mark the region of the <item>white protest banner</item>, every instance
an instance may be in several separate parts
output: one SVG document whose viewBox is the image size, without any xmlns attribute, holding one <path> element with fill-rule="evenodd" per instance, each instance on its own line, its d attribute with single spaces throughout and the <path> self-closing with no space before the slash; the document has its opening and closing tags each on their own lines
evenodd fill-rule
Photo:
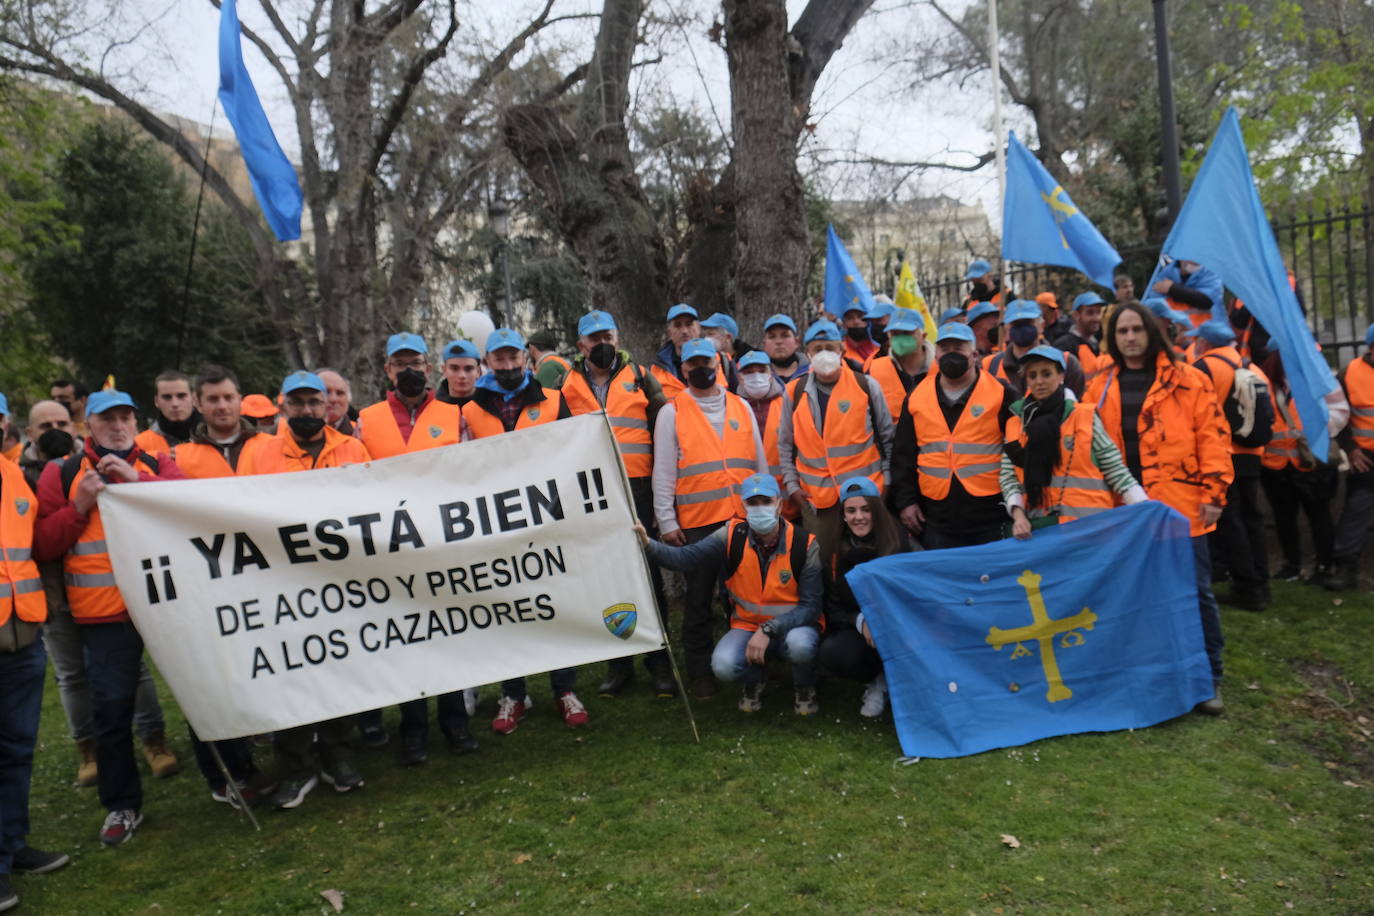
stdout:
<svg viewBox="0 0 1374 916">
<path fill-rule="evenodd" d="M 512 677 L 650 651 L 665 644 L 612 436 L 602 414 L 566 419 L 527 430 L 365 464 L 311 472 L 115 486 L 98 497 L 115 575 L 134 622 L 199 737 L 212 740 L 269 732 Z"/>
</svg>

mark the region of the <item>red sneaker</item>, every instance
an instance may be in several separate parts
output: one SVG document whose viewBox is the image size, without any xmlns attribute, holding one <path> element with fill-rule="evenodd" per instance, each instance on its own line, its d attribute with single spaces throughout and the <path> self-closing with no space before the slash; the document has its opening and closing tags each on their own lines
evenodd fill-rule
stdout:
<svg viewBox="0 0 1374 916">
<path fill-rule="evenodd" d="M 523 701 L 503 696 L 499 702 L 497 715 L 492 722 L 492 730 L 501 734 L 509 734 L 515 731 L 526 710 L 526 705 Z"/>
<path fill-rule="evenodd" d="M 561 713 L 568 728 L 576 728 L 586 724 L 589 718 L 586 709 L 574 693 L 570 691 L 559 697 L 558 701 Z"/>
</svg>

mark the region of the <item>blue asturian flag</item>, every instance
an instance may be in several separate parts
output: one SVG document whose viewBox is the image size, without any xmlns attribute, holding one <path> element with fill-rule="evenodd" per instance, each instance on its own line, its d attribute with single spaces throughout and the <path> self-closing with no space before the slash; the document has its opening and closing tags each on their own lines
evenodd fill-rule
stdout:
<svg viewBox="0 0 1374 916">
<path fill-rule="evenodd" d="M 866 313 L 874 307 L 874 298 L 851 256 L 835 232 L 832 225 L 828 225 L 824 297 L 825 309 L 840 319 L 846 310 L 860 308 Z"/>
<path fill-rule="evenodd" d="M 219 33 L 220 99 L 237 138 L 255 195 L 273 232 L 279 241 L 299 239 L 303 198 L 296 172 L 277 141 L 244 63 L 235 0 L 223 0 Z"/>
<path fill-rule="evenodd" d="M 1150 501 L 1036 531 L 1030 541 L 1004 540 L 974 547 L 899 554 L 861 564 L 847 574 L 882 657 L 898 734 L 904 753 L 913 757 L 956 757 L 1063 734 L 1145 727 L 1184 714 L 1215 693 L 1203 639 L 1189 526 L 1181 515 L 1161 502 Z"/>
<path fill-rule="evenodd" d="M 1273 345 L 1281 351 L 1283 364 L 1305 435 L 1314 454 L 1323 460 L 1328 452 L 1328 408 L 1323 398 L 1339 384 L 1321 355 L 1298 302 L 1254 182 L 1235 107 L 1226 112 L 1175 223 L 1164 244 L 1161 261 L 1194 260 L 1216 272 L 1225 286 L 1242 299 L 1252 315 L 1271 335 Z"/>
<path fill-rule="evenodd" d="M 1056 265 L 1078 269 L 1102 286 L 1112 287 L 1114 268 L 1122 261 L 1117 251 L 1075 205 L 1062 186 L 1012 132 L 1008 140 L 1006 186 L 1003 214 L 1002 260 Z"/>
</svg>

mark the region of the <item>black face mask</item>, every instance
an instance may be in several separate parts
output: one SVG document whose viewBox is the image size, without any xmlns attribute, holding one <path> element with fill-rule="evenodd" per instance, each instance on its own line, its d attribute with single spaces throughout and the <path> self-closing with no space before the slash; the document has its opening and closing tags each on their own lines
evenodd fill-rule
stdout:
<svg viewBox="0 0 1374 916">
<path fill-rule="evenodd" d="M 288 418 L 288 425 L 295 438 L 300 441 L 309 441 L 319 434 L 325 425 L 325 419 L 307 416 Z"/>
<path fill-rule="evenodd" d="M 876 326 L 871 330 L 871 335 L 876 342 L 880 344 L 885 344 L 888 340 L 888 335 L 885 329 Z"/>
<path fill-rule="evenodd" d="M 793 365 L 797 362 L 797 356 L 795 352 L 791 356 L 785 357 L 770 357 L 770 362 L 775 366 L 782 368 Z"/>
<path fill-rule="evenodd" d="M 520 387 L 525 377 L 525 370 L 521 369 L 495 369 L 492 374 L 499 386 L 508 391 L 514 391 Z"/>
<path fill-rule="evenodd" d="M 1020 347 L 1029 347 L 1039 338 L 1039 332 L 1033 324 L 1028 324 L 1024 325 L 1018 324 L 1011 326 L 1009 334 L 1011 343 Z"/>
<path fill-rule="evenodd" d="M 867 326 L 860 326 L 846 328 L 848 337 L 857 342 L 861 342 L 870 338 Z"/>
<path fill-rule="evenodd" d="M 413 398 L 423 395 L 427 386 L 427 381 L 423 372 L 412 368 L 407 368 L 400 371 L 397 375 L 395 383 L 396 390 L 402 397 Z"/>
<path fill-rule="evenodd" d="M 54 428 L 48 430 L 41 435 L 37 441 L 37 448 L 41 456 L 49 460 L 53 460 L 71 455 L 75 442 L 73 436 L 64 430 Z"/>
<path fill-rule="evenodd" d="M 699 390 L 711 389 L 715 385 L 717 373 L 715 368 L 707 366 L 698 366 L 688 371 L 687 380 L 692 387 Z"/>
<path fill-rule="evenodd" d="M 986 335 L 989 345 L 996 345 L 1000 336 L 1001 326 L 995 325 L 988 330 Z"/>
<path fill-rule="evenodd" d="M 588 361 L 594 366 L 603 370 L 608 369 L 614 364 L 616 357 L 616 349 L 611 343 L 601 342 L 592 346 L 587 357 Z"/>
<path fill-rule="evenodd" d="M 953 352 L 948 352 L 941 355 L 938 360 L 940 373 L 946 377 L 952 379 L 960 378 L 968 372 L 969 366 L 969 357 L 963 353 Z"/>
<path fill-rule="evenodd" d="M 158 423 L 159 429 L 168 437 L 173 440 L 188 441 L 195 426 L 200 422 L 201 418 L 198 412 L 193 410 L 192 414 L 185 420 L 179 421 L 168 420 L 159 410 Z"/>
</svg>

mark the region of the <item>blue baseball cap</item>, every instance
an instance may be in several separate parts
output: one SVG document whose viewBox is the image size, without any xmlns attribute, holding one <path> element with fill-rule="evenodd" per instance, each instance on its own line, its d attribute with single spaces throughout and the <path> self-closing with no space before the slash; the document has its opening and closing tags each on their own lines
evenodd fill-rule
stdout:
<svg viewBox="0 0 1374 916">
<path fill-rule="evenodd" d="M 924 320 L 921 314 L 914 309 L 894 308 L 893 314 L 886 328 L 888 333 L 904 331 L 913 332 L 924 329 Z"/>
<path fill-rule="evenodd" d="M 876 320 L 891 315 L 896 311 L 896 307 L 894 303 L 886 301 L 875 301 L 873 307 L 865 313 L 865 318 L 869 320 Z"/>
<path fill-rule="evenodd" d="M 877 498 L 880 496 L 877 486 L 870 478 L 863 476 L 855 476 L 844 480 L 840 485 L 839 492 L 841 502 L 856 496 L 861 496 Z"/>
<path fill-rule="evenodd" d="M 1212 319 L 1202 323 L 1196 327 L 1184 332 L 1183 336 L 1194 337 L 1201 337 L 1213 346 L 1223 346 L 1234 341 L 1236 336 L 1228 320 Z"/>
<path fill-rule="evenodd" d="M 977 320 L 991 314 L 996 314 L 999 310 L 997 305 L 987 301 L 983 301 L 974 305 L 968 310 L 965 323 L 970 326 Z"/>
<path fill-rule="evenodd" d="M 7 397 L 2 393 L 0 393 L 0 415 L 8 416 L 10 412 Z"/>
<path fill-rule="evenodd" d="M 751 350 L 737 361 L 737 368 L 741 370 L 754 365 L 770 366 L 771 362 L 769 357 L 763 352 L 758 350 Z"/>
<path fill-rule="evenodd" d="M 1086 291 L 1075 297 L 1072 303 L 1071 311 L 1075 311 L 1082 307 L 1094 305 L 1107 305 L 1100 295 L 1092 291 Z"/>
<path fill-rule="evenodd" d="M 1042 344 L 1033 348 L 1024 355 L 1020 361 L 1023 365 L 1029 359 L 1042 359 L 1056 364 L 1062 371 L 1066 370 L 1066 362 L 1063 352 L 1054 347 Z"/>
<path fill-rule="evenodd" d="M 598 332 L 610 330 L 618 330 L 615 320 L 607 311 L 594 310 L 581 317 L 577 328 L 579 336 L 588 336 Z"/>
<path fill-rule="evenodd" d="M 987 260 L 981 259 L 974 259 L 968 266 L 963 279 L 968 280 L 977 279 L 987 275 L 992 269 L 990 264 Z"/>
<path fill-rule="evenodd" d="M 1022 320 L 1033 320 L 1043 317 L 1039 303 L 1030 300 L 1018 299 L 1009 304 L 1002 318 L 1002 324 L 1009 324 Z"/>
<path fill-rule="evenodd" d="M 1192 323 L 1187 314 L 1179 310 L 1173 309 L 1163 297 L 1153 295 L 1143 300 L 1142 304 L 1158 317 L 1169 320 L 1186 328 L 1192 328 Z"/>
<path fill-rule="evenodd" d="M 809 326 L 804 335 L 803 343 L 809 343 L 814 340 L 837 341 L 842 340 L 842 335 L 838 326 L 835 322 L 823 319 L 815 322 Z"/>
<path fill-rule="evenodd" d="M 974 343 L 975 339 L 973 330 L 965 324 L 951 322 L 939 327 L 936 342 L 947 340 L 959 340 Z"/>
<path fill-rule="evenodd" d="M 772 475 L 756 474 L 747 478 L 742 482 L 740 495 L 743 500 L 762 496 L 777 499 L 781 496 L 780 490 L 776 480 Z"/>
<path fill-rule="evenodd" d="M 402 332 L 389 336 L 386 347 L 386 355 L 389 357 L 400 351 L 410 350 L 420 354 L 427 354 L 428 350 L 425 341 L 420 335 L 407 332 Z"/>
<path fill-rule="evenodd" d="M 965 311 L 961 308 L 956 307 L 947 310 L 940 315 L 937 327 L 952 322 L 964 323 L 966 316 Z"/>
<path fill-rule="evenodd" d="M 683 363 L 692 358 L 702 356 L 708 357 L 714 360 L 717 355 L 717 351 L 714 345 L 710 340 L 698 338 L 684 343 L 681 354 L 681 359 Z"/>
<path fill-rule="evenodd" d="M 784 326 L 790 329 L 794 334 L 797 333 L 797 326 L 792 318 L 784 314 L 779 313 L 771 316 L 765 320 L 763 327 L 765 332 L 775 326 Z"/>
<path fill-rule="evenodd" d="M 1374 323 L 1371 323 L 1364 336 L 1364 341 L 1366 346 L 1374 346 Z"/>
<path fill-rule="evenodd" d="M 444 361 L 455 358 L 465 358 L 480 359 L 480 354 L 473 342 L 463 339 L 455 339 L 447 344 L 441 356 Z"/>
<path fill-rule="evenodd" d="M 498 349 L 510 348 L 524 351 L 527 347 L 525 339 L 517 332 L 509 328 L 499 328 L 491 332 L 486 341 L 485 348 L 488 354 Z"/>
<path fill-rule="evenodd" d="M 326 386 L 320 377 L 313 373 L 302 371 L 297 371 L 286 376 L 281 385 L 281 394 L 286 395 L 298 390 L 306 389 L 313 390 L 323 393 L 326 391 Z M 410 349 L 408 346 L 401 349 Z"/>
<path fill-rule="evenodd" d="M 680 316 L 687 315 L 695 319 L 699 318 L 699 314 L 695 308 L 685 303 L 680 303 L 671 307 L 668 311 L 666 320 L 669 322 Z"/>
<path fill-rule="evenodd" d="M 732 317 L 723 313 L 716 312 L 701 322 L 701 328 L 715 328 L 724 330 L 734 337 L 739 337 L 739 332 L 738 325 Z"/>
<path fill-rule="evenodd" d="M 136 410 L 136 405 L 129 394 L 113 389 L 104 389 L 91 394 L 87 400 L 86 413 L 90 415 L 97 415 L 116 407 L 128 407 Z M 321 382 L 321 391 L 324 386 Z"/>
</svg>

